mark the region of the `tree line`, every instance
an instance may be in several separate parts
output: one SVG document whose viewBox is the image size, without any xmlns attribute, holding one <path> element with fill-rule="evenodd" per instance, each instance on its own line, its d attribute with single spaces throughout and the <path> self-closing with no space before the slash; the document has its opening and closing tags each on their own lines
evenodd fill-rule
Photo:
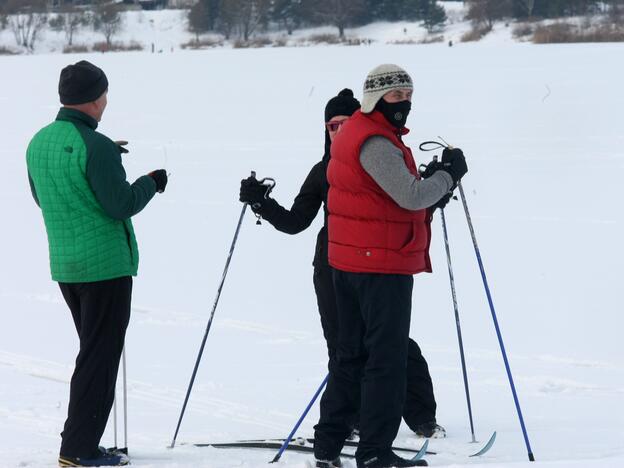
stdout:
<svg viewBox="0 0 624 468">
<path fill-rule="evenodd" d="M 339 37 L 345 37 L 345 28 L 364 25 L 376 21 L 419 21 L 431 32 L 444 25 L 447 19 L 444 9 L 437 0 L 196 0 L 188 14 L 188 29 L 197 35 L 209 32 L 221 33 L 227 39 L 234 37 L 246 41 L 257 32 L 280 29 L 292 34 L 295 29 L 324 25 L 336 26 Z M 40 32 L 47 26 L 66 33 L 67 45 L 72 46 L 74 34 L 81 28 L 90 27 L 102 33 L 107 45 L 111 46 L 113 37 L 121 30 L 122 17 L 120 13 L 125 6 L 110 0 L 0 0 L 0 28 L 8 28 L 12 31 L 19 46 L 32 50 Z M 464 0 L 468 8 L 467 18 L 477 25 L 491 28 L 495 21 L 503 19 L 514 19 L 523 20 L 588 15 L 624 10 L 624 0 Z"/>
<path fill-rule="evenodd" d="M 244 40 L 248 40 L 253 33 L 260 30 L 267 31 L 273 24 L 291 34 L 296 29 L 313 26 L 331 25 L 337 28 L 338 35 L 342 38 L 347 27 L 358 26 L 377 21 L 422 21 L 427 28 L 432 30 L 446 22 L 446 15 L 443 7 L 435 0 L 199 0 L 189 11 L 189 28 L 193 33 L 215 32 L 223 34 L 228 40 L 233 34 Z"/>
<path fill-rule="evenodd" d="M 18 45 L 28 50 L 32 50 L 42 30 L 48 26 L 54 30 L 64 32 L 68 46 L 72 46 L 75 33 L 80 29 L 91 26 L 95 31 L 100 32 L 105 40 L 106 46 L 111 47 L 113 38 L 122 28 L 122 6 L 107 0 L 96 0 L 87 8 L 75 5 L 71 2 L 60 2 L 54 9 L 54 13 L 51 13 L 51 2 L 47 0 L 0 0 L 0 29 L 8 28 L 12 31 Z"/>
<path fill-rule="evenodd" d="M 624 5 L 624 0 L 467 0 L 468 8 L 467 18 L 475 22 L 491 27 L 494 21 L 508 18 L 520 20 L 535 19 L 545 19 L 602 14 L 621 9 Z"/>
</svg>

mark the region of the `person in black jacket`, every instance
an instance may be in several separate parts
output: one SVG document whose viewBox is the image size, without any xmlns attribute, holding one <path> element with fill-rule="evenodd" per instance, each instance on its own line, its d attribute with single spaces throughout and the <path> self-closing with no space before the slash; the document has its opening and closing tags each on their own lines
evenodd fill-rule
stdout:
<svg viewBox="0 0 624 468">
<path fill-rule="evenodd" d="M 314 270 L 313 279 L 321 322 L 330 362 L 336 357 L 338 323 L 336 299 L 332 277 L 332 267 L 328 264 L 327 207 L 327 198 L 329 187 L 326 174 L 332 140 L 340 130 L 340 126 L 355 112 L 360 108 L 360 104 L 350 89 L 343 89 L 339 94 L 328 101 L 325 110 L 325 150 L 322 160 L 313 166 L 303 184 L 289 211 L 272 198 L 265 196 L 267 188 L 254 178 L 250 177 L 241 181 L 240 201 L 251 204 L 253 211 L 280 231 L 289 234 L 297 234 L 308 228 L 316 217 L 322 205 L 324 212 L 324 223 L 318 234 L 313 264 Z M 417 343 L 410 339 L 409 344 L 407 372 L 407 395 L 402 417 L 413 432 L 422 437 L 445 437 L 445 430 L 435 422 L 436 406 L 432 383 L 427 364 Z M 353 427 L 357 429 L 357 421 L 353 421 Z"/>
</svg>

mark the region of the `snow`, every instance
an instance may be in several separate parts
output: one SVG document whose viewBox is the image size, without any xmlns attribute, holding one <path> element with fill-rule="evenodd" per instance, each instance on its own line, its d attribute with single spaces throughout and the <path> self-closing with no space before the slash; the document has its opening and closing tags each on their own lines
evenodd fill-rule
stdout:
<svg viewBox="0 0 624 468">
<path fill-rule="evenodd" d="M 110 82 L 109 105 L 100 130 L 115 139 L 129 139 L 131 153 L 123 157 L 131 180 L 161 166 L 171 172 L 170 185 L 134 221 L 142 256 L 127 343 L 130 448 L 134 467 L 261 467 L 273 457 L 273 452 L 194 448 L 189 443 L 286 436 L 326 374 L 326 358 L 313 289 L 311 260 L 320 220 L 299 236 L 284 236 L 247 213 L 175 450 L 168 448 L 241 209 L 237 184 L 253 170 L 276 179 L 275 199 L 288 206 L 311 167 L 323 154 L 323 104 L 345 85 L 359 93 L 366 73 L 381 62 L 399 63 L 413 75 L 416 85 L 407 143 L 411 146 L 438 136 L 464 149 L 471 166 L 464 185 L 537 464 L 529 464 L 460 202 L 454 202 L 446 209 L 478 440 L 484 442 L 495 429 L 499 436 L 491 452 L 477 460 L 464 456 L 476 450 L 470 438 L 439 217 L 434 220 L 432 251 L 434 274 L 416 276 L 411 336 L 419 342 L 429 363 L 436 391 L 439 422 L 448 429 L 448 440 L 431 440 L 430 466 L 563 467 L 624 467 L 624 362 L 621 295 L 623 222 L 619 188 L 624 164 L 620 111 L 624 105 L 621 58 L 624 46 L 618 44 L 537 46 L 492 40 L 482 44 L 324 47 L 91 55 L 46 55 L 0 57 L 1 201 L 0 274 L 0 467 L 55 467 L 77 342 L 71 319 L 57 287 L 49 278 L 45 229 L 27 184 L 24 151 L 33 133 L 54 118 L 58 105 L 56 90 L 58 73 L 65 64 L 86 58 L 106 69 Z M 306 467 L 311 456 L 286 453 L 279 466 Z M 315 406 L 297 434 L 311 436 L 319 410 Z M 404 425 L 396 441 L 400 445 L 420 446 Z M 109 426 L 102 443 L 111 446 L 114 438 Z M 432 156 L 415 151 L 419 163 Z"/>
</svg>

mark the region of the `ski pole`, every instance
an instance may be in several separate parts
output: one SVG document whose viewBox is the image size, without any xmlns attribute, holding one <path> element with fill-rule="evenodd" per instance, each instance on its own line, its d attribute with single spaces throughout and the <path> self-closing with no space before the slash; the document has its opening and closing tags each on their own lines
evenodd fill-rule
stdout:
<svg viewBox="0 0 624 468">
<path fill-rule="evenodd" d="M 238 237 L 242 223 L 248 204 L 245 203 L 241 211 L 233 240 L 229 252 L 213 306 L 195 364 L 185 398 L 176 428 L 170 448 L 174 448 L 179 430 L 196 376 L 203 353 L 206 342 L 218 304 L 222 290 L 228 271 L 231 260 Z M 276 184 L 272 178 L 264 178 L 259 183 L 269 182 L 265 195 L 265 199 Z M 253 170 L 250 176 L 255 178 L 256 174 Z"/>
<path fill-rule="evenodd" d="M 127 414 L 127 388 L 126 365 L 126 358 L 125 345 L 122 352 L 122 361 L 123 391 L 123 403 L 124 425 L 124 447 L 120 451 L 128 455 L 128 437 Z"/>
<path fill-rule="evenodd" d="M 114 438 L 114 449 L 117 449 L 117 408 L 116 387 L 114 392 L 113 411 L 113 418 Z"/>
<path fill-rule="evenodd" d="M 530 461 L 535 461 L 534 455 L 531 448 L 519 401 L 513 379 L 502 336 L 498 322 L 493 302 L 487 280 L 481 256 L 470 215 L 463 187 L 460 180 L 458 186 L 472 240 L 487 298 L 494 324 L 505 366 L 513 397 L 529 458 Z"/>
<path fill-rule="evenodd" d="M 464 351 L 458 306 L 455 287 L 454 276 L 452 266 L 448 235 L 444 209 L 440 209 L 444 238 L 447 260 L 450 284 L 454 309 L 455 318 L 461 362 L 469 419 L 472 438 L 472 442 L 476 444 L 476 442 L 471 403 L 466 365 Z"/>
<path fill-rule="evenodd" d="M 270 463 L 274 463 L 278 461 L 288 446 L 294 435 L 303 421 L 307 415 L 309 411 L 317 399 L 323 389 L 327 383 L 329 377 L 329 373 L 323 381 L 317 390 L 312 399 L 308 404 L 304 411 L 281 447 L 278 452 Z"/>
</svg>

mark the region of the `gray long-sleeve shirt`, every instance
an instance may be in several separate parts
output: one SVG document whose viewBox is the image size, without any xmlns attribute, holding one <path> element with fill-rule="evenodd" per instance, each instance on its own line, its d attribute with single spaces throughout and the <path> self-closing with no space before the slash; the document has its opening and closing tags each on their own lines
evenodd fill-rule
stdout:
<svg viewBox="0 0 624 468">
<path fill-rule="evenodd" d="M 453 184 L 450 174 L 444 171 L 437 171 L 430 178 L 418 180 L 407 168 L 402 151 L 386 138 L 381 136 L 373 136 L 365 141 L 360 151 L 360 161 L 364 169 L 387 194 L 402 208 L 413 211 L 427 208 L 433 205 L 449 192 Z"/>
</svg>

